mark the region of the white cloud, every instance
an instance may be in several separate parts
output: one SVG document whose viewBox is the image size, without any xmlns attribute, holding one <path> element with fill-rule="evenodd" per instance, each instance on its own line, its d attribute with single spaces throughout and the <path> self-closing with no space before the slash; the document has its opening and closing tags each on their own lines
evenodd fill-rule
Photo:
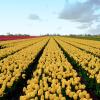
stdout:
<svg viewBox="0 0 100 100">
<path fill-rule="evenodd" d="M 81 23 L 81 25 L 77 27 L 81 29 L 86 29 L 88 30 L 87 32 L 91 31 L 89 30 L 94 31 L 91 29 L 90 29 L 92 24 L 95 22 L 96 23 L 98 21 L 100 21 L 100 15 L 99 17 L 100 13 L 99 11 L 97 14 L 95 13 L 99 8 L 100 10 L 100 0 L 85 0 L 84 2 L 80 2 L 80 0 L 75 1 L 77 2 L 71 3 L 70 0 L 66 0 L 66 4 L 65 4 L 64 8 L 60 14 L 59 17 L 61 19 L 69 20 L 73 22 L 77 22 Z M 98 28 L 97 26 L 97 31 L 99 31 Z"/>
<path fill-rule="evenodd" d="M 30 14 L 29 17 L 30 20 L 40 20 L 40 17 L 36 14 Z"/>
</svg>

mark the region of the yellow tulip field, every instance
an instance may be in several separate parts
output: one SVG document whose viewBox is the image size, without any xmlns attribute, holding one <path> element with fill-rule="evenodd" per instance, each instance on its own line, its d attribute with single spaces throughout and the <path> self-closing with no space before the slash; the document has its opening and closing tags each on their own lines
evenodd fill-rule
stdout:
<svg viewBox="0 0 100 100">
<path fill-rule="evenodd" d="M 43 36 L 45 37 L 40 37 L 25 39 L 14 40 L 0 41 L 0 100 L 100 100 L 100 43 L 99 41 L 89 40 L 79 39 L 66 37 L 58 36 Z"/>
</svg>

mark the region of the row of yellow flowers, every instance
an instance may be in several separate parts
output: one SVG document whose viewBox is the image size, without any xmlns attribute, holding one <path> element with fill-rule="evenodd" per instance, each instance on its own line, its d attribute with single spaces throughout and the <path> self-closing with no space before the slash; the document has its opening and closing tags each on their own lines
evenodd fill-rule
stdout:
<svg viewBox="0 0 100 100">
<path fill-rule="evenodd" d="M 90 46 L 96 48 L 100 49 L 100 42 L 98 41 L 90 40 L 82 39 L 70 38 L 69 37 L 66 39 L 69 39 L 78 43 L 79 43 Z"/>
<path fill-rule="evenodd" d="M 95 76 L 97 83 L 100 83 L 100 59 L 98 57 L 94 57 L 94 56 L 90 54 L 85 52 L 86 51 L 83 51 L 75 47 L 60 40 L 59 41 L 56 37 L 56 39 L 63 48 L 70 56 L 71 58 L 72 56 L 74 60 L 80 64 L 78 65 L 81 65 L 83 69 L 87 71 L 87 75 L 91 78 L 94 78 Z"/>
<path fill-rule="evenodd" d="M 0 45 L 3 49 L 3 47 L 8 47 L 13 46 L 22 42 L 25 41 L 30 40 L 28 39 L 20 39 L 18 40 L 10 40 L 4 41 L 0 41 Z"/>
<path fill-rule="evenodd" d="M 10 47 L 4 48 L 5 49 L 0 49 L 0 59 L 1 59 L 8 55 L 12 54 L 17 51 L 22 49 L 23 48 L 33 44 L 42 40 L 46 38 L 39 38 L 35 39 L 29 39 L 25 41 L 21 42 L 20 41 L 17 45 L 16 42 L 14 46 L 10 46 L 12 45 L 10 44 L 9 43 Z"/>
<path fill-rule="evenodd" d="M 90 43 L 88 42 L 87 41 L 87 45 L 83 45 L 79 43 L 75 42 L 75 40 L 71 38 L 70 38 L 62 37 L 64 38 L 59 38 L 62 40 L 75 46 L 83 49 L 90 52 L 99 57 L 100 57 L 100 49 L 95 48 L 88 46 L 86 46 Z M 80 42 L 80 41 L 79 40 L 79 42 Z"/>
<path fill-rule="evenodd" d="M 85 86 L 86 85 L 81 83 L 81 79 L 71 65 L 64 56 L 62 51 L 61 50 L 58 46 L 54 39 L 51 38 L 48 44 L 44 50 L 44 51 L 38 63 L 37 69 L 33 73 L 33 77 L 29 80 L 27 82 L 27 87 L 24 87 L 23 90 L 24 95 L 20 96 L 20 100 L 66 100 L 67 98 L 71 99 L 71 98 L 75 100 L 93 100 L 90 98 L 90 94 L 86 91 Z"/>
<path fill-rule="evenodd" d="M 27 69 L 29 64 L 32 63 L 35 58 L 42 49 L 47 42 L 48 40 L 48 38 L 44 39 L 44 40 L 40 42 L 30 46 L 24 49 L 23 49 L 20 51 L 12 55 L 11 55 L 4 59 L 0 61 L 0 96 L 3 96 L 5 93 L 5 89 L 8 88 L 12 88 L 14 82 L 16 82 L 21 76 L 22 75 L 23 78 L 25 78 L 25 74 L 21 74 L 23 71 L 24 73 L 25 69 Z"/>
<path fill-rule="evenodd" d="M 87 42 L 87 45 L 84 45 L 80 44 L 75 42 L 74 39 L 69 38 L 71 39 L 67 38 L 59 38 L 62 40 L 75 46 L 87 51 L 99 57 L 100 57 L 100 49 L 95 48 L 88 46 L 87 47 L 88 44 Z M 79 41 L 80 43 L 80 40 Z"/>
</svg>

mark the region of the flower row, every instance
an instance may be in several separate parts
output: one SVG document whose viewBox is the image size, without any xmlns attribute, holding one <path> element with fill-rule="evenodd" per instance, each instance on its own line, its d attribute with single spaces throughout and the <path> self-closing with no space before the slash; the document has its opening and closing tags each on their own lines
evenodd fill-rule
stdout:
<svg viewBox="0 0 100 100">
<path fill-rule="evenodd" d="M 36 39 L 30 39 L 27 41 L 21 42 L 16 45 L 6 48 L 2 49 L 0 49 L 0 59 L 1 59 L 11 54 L 13 54 L 13 53 L 18 51 L 26 47 L 36 43 L 46 38 L 38 38 Z"/>
<path fill-rule="evenodd" d="M 48 44 L 44 50 L 44 51 L 38 63 L 37 69 L 33 72 L 33 77 L 29 80 L 27 82 L 28 86 L 23 88 L 23 94 L 25 95 L 20 96 L 20 100 L 54 100 L 63 100 L 70 99 L 79 100 L 77 99 L 84 100 L 93 100 L 90 98 L 90 94 L 86 91 L 85 86 L 86 85 L 81 83 L 81 79 L 71 65 L 64 56 L 62 51 L 61 50 L 58 46 L 54 39 L 51 38 Z"/>
<path fill-rule="evenodd" d="M 71 57 L 80 65 L 81 65 L 83 69 L 87 71 L 87 75 L 91 78 L 96 78 L 97 83 L 100 83 L 100 59 L 98 57 L 94 57 L 94 56 L 88 53 L 86 53 L 86 52 L 79 49 L 75 47 L 60 40 L 59 41 L 56 37 L 56 39 L 58 42 L 63 48 L 70 56 Z"/>
<path fill-rule="evenodd" d="M 62 40 L 75 46 L 87 51 L 99 57 L 100 57 L 100 49 L 95 48 L 88 46 L 87 47 L 88 44 L 87 42 L 87 45 L 84 45 L 80 44 L 75 42 L 74 39 L 70 38 L 72 39 L 68 38 L 59 38 Z"/>
<path fill-rule="evenodd" d="M 46 44 L 48 40 L 48 39 L 49 38 L 45 39 L 42 41 L 36 44 L 30 46 L 24 49 L 23 49 L 16 53 L 12 55 L 11 55 L 4 59 L 0 61 L 0 96 L 3 96 L 5 92 L 5 89 L 8 88 L 12 88 L 14 82 L 15 82 L 21 77 L 25 78 L 25 74 L 21 74 L 23 73 L 22 72 L 24 73 L 25 69 L 27 69 L 30 63 L 32 63 L 34 59 L 35 59 L 38 54 Z"/>
</svg>

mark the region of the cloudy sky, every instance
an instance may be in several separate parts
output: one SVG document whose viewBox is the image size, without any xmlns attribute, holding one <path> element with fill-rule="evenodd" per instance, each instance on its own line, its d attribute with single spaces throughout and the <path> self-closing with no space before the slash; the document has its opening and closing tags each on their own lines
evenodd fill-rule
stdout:
<svg viewBox="0 0 100 100">
<path fill-rule="evenodd" d="M 33 35 L 37 35 L 49 33 L 51 34 L 55 33 L 66 34 L 81 34 L 87 33 L 96 34 L 100 34 L 100 0 L 0 0 L 0 34 L 6 34 L 7 32 L 16 33 L 20 33 Z"/>
</svg>

